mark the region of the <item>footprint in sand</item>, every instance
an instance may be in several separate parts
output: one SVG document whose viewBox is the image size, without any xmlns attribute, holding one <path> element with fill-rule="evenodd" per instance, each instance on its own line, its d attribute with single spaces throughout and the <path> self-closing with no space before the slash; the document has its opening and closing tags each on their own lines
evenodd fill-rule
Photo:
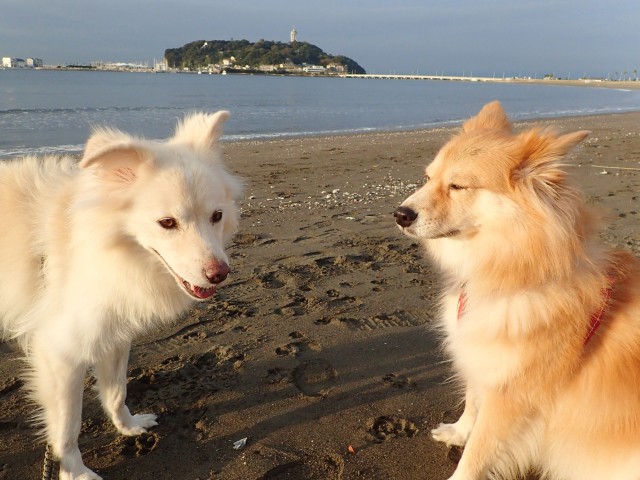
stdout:
<svg viewBox="0 0 640 480">
<path fill-rule="evenodd" d="M 379 443 L 385 441 L 390 437 L 413 437 L 418 433 L 418 429 L 414 422 L 407 419 L 394 416 L 380 416 L 369 423 L 369 432 L 374 436 L 374 441 Z"/>
<path fill-rule="evenodd" d="M 263 287 L 267 289 L 278 289 L 283 287 L 287 284 L 279 272 L 269 272 L 264 274 L 259 277 Z"/>
<path fill-rule="evenodd" d="M 427 315 L 418 317 L 410 312 L 400 310 L 390 313 L 382 313 L 378 315 L 370 317 L 361 317 L 356 319 L 352 318 L 339 319 L 344 322 L 351 328 L 358 330 L 374 330 L 392 327 L 410 327 L 423 325 L 428 319 Z"/>
<path fill-rule="evenodd" d="M 125 456 L 133 456 L 138 457 L 147 455 L 156 448 L 159 440 L 156 434 L 148 432 L 150 433 L 143 433 L 137 436 L 129 437 L 122 437 L 119 440 L 121 447 L 121 454 Z"/>
<path fill-rule="evenodd" d="M 391 386 L 399 389 L 412 388 L 416 388 L 417 384 L 409 379 L 406 375 L 390 373 L 383 377 L 383 381 L 387 383 Z"/>
<path fill-rule="evenodd" d="M 293 370 L 292 375 L 293 382 L 300 391 L 308 396 L 327 396 L 337 381 L 338 374 L 334 367 L 327 361 L 321 358 L 316 358 L 303 362 Z"/>
<path fill-rule="evenodd" d="M 275 353 L 280 356 L 289 356 L 287 355 L 301 356 L 310 353 L 316 353 L 322 351 L 321 345 L 317 342 L 306 337 L 302 332 L 296 331 L 289 333 L 289 335 L 294 341 L 282 346 L 276 348 Z"/>
<path fill-rule="evenodd" d="M 336 456 L 319 457 L 311 456 L 302 457 L 277 466 L 271 469 L 256 480 L 279 480 L 310 479 L 339 480 L 343 477 L 344 462 L 340 457 Z"/>
<path fill-rule="evenodd" d="M 291 373 L 289 369 L 275 367 L 268 370 L 265 378 L 264 379 L 265 383 L 272 384 L 277 384 L 286 383 L 290 382 L 290 373 Z"/>
</svg>

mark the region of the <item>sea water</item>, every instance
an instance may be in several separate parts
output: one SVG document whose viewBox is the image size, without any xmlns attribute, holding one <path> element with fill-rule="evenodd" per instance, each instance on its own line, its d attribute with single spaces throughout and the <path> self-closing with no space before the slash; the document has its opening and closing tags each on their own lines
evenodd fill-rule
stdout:
<svg viewBox="0 0 640 480">
<path fill-rule="evenodd" d="M 475 113 L 486 102 L 499 99 L 512 119 L 521 119 L 631 111 L 640 110 L 640 90 L 521 84 L 438 81 L 357 79 L 310 77 L 107 72 L 9 69 L 0 71 L 0 159 L 19 155 L 63 152 L 78 153 L 94 126 L 106 125 L 154 139 L 165 138 L 171 134 L 177 121 L 187 112 L 226 109 L 231 111 L 231 117 L 226 126 L 224 139 L 228 141 L 404 129 L 416 129 L 457 123 Z"/>
</svg>

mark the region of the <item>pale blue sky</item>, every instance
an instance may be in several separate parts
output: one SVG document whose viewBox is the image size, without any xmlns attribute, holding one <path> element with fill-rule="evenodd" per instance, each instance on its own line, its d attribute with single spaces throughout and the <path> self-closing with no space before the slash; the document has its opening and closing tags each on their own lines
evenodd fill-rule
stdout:
<svg viewBox="0 0 640 480">
<path fill-rule="evenodd" d="M 165 48 L 177 47 L 194 40 L 235 39 L 288 41 L 289 32 L 294 25 L 299 33 L 299 39 L 316 44 L 328 53 L 346 55 L 357 61 L 370 73 L 433 73 L 486 75 L 542 75 L 553 72 L 558 76 L 611 76 L 640 69 L 640 2 L 636 0 L 475 0 L 313 0 L 226 0 L 3 0 L 0 10 L 0 56 L 39 57 L 49 64 L 101 61 L 152 61 L 163 56 Z"/>
</svg>

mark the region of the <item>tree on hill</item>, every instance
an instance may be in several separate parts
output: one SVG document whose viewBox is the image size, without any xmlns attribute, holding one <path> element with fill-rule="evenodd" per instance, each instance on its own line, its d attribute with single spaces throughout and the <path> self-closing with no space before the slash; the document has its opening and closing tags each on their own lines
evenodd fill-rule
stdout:
<svg viewBox="0 0 640 480">
<path fill-rule="evenodd" d="M 307 42 L 286 43 L 262 40 L 252 43 L 246 40 L 214 40 L 208 41 L 200 40 L 186 44 L 182 47 L 165 50 L 165 58 L 169 67 L 174 68 L 195 70 L 217 64 L 222 64 L 224 60 L 234 57 L 237 65 L 247 65 L 256 68 L 262 65 L 275 65 L 289 63 L 327 66 L 332 63 L 342 65 L 351 73 L 365 73 L 364 69 L 355 61 L 342 55 L 334 56 L 326 53 L 318 47 Z"/>
</svg>

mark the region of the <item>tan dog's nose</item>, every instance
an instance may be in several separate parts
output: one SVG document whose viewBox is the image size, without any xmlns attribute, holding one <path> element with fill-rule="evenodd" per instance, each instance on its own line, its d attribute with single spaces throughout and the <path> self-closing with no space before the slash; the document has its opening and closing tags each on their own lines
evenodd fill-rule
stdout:
<svg viewBox="0 0 640 480">
<path fill-rule="evenodd" d="M 411 225 L 419 215 L 411 209 L 407 207 L 399 206 L 394 213 L 394 216 L 397 224 L 402 227 L 405 228 Z"/>
<path fill-rule="evenodd" d="M 230 268 L 226 262 L 220 262 L 216 261 L 210 263 L 206 265 L 203 271 L 206 277 L 210 283 L 214 284 L 218 284 L 225 280 L 230 272 Z"/>
</svg>

